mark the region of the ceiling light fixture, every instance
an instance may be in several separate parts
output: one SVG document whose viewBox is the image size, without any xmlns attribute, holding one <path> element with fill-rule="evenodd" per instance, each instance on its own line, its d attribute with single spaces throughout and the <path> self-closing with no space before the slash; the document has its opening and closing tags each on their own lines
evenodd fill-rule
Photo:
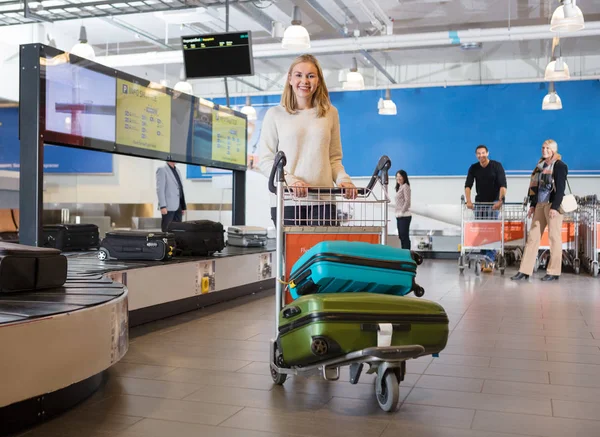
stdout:
<svg viewBox="0 0 600 437">
<path fill-rule="evenodd" d="M 385 94 L 385 99 L 380 98 L 378 104 L 378 115 L 397 115 L 397 110 L 396 105 L 391 99 L 391 92 L 388 87 Z"/>
<path fill-rule="evenodd" d="M 570 74 L 568 65 L 564 62 L 561 56 L 561 50 L 560 41 L 558 37 L 554 37 L 553 40 L 552 52 L 552 56 L 551 60 L 547 66 L 545 70 L 545 81 L 561 81 L 570 79 Z"/>
<path fill-rule="evenodd" d="M 246 96 L 246 102 L 245 106 L 241 108 L 241 112 L 247 116 L 247 121 L 252 121 L 257 120 L 257 114 L 255 109 L 251 104 L 251 100 L 250 96 Z"/>
<path fill-rule="evenodd" d="M 290 26 L 285 30 L 282 42 L 282 46 L 284 49 L 297 50 L 302 50 L 310 48 L 310 37 L 306 28 L 301 25 L 300 13 L 298 6 L 294 6 L 293 13 L 293 18 Z"/>
<path fill-rule="evenodd" d="M 580 8 L 576 4 L 576 0 L 561 0 L 561 4 L 553 13 L 551 20 L 550 30 L 554 32 L 573 32 L 581 30 L 585 27 L 583 14 Z"/>
<path fill-rule="evenodd" d="M 80 28 L 79 42 L 72 47 L 71 53 L 77 56 L 91 60 L 95 60 L 95 53 L 92 46 L 89 43 L 88 45 L 86 27 L 82 25 Z"/>
<path fill-rule="evenodd" d="M 555 86 L 552 81 L 549 86 L 549 90 L 548 94 L 544 97 L 542 105 L 542 110 L 562 110 L 562 103 L 561 99 L 557 93 L 556 94 Z"/>
<path fill-rule="evenodd" d="M 362 75 L 358 70 L 356 58 L 353 58 L 353 65 L 350 71 L 347 75 L 346 80 L 343 84 L 343 90 L 363 90 L 365 86 L 364 83 L 364 79 Z"/>
<path fill-rule="evenodd" d="M 180 71 L 180 75 L 179 77 L 180 81 L 176 83 L 173 89 L 176 91 L 184 93 L 191 95 L 194 95 L 194 92 L 192 84 L 188 82 L 185 73 L 183 66 Z"/>
</svg>

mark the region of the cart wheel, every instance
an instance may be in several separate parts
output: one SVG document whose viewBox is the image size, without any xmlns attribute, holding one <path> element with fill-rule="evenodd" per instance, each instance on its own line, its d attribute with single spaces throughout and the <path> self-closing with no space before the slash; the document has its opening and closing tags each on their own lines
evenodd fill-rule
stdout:
<svg viewBox="0 0 600 437">
<path fill-rule="evenodd" d="M 594 263 L 592 267 L 592 274 L 594 277 L 598 276 L 599 272 L 599 265 L 596 263 Z"/>
<path fill-rule="evenodd" d="M 472 260 L 469 260 L 468 263 L 468 268 L 471 269 L 472 267 Z"/>
<path fill-rule="evenodd" d="M 459 267 L 459 273 L 462 274 L 464 273 L 464 267 Z"/>
<path fill-rule="evenodd" d="M 574 270 L 575 274 L 580 274 L 580 268 L 581 262 L 580 264 L 580 259 L 575 259 L 573 265 Z"/>
<path fill-rule="evenodd" d="M 539 258 L 537 258 L 534 265 L 534 272 L 537 272 L 540 266 L 540 263 Z"/>
<path fill-rule="evenodd" d="M 390 412 L 394 411 L 397 407 L 399 398 L 399 383 L 397 378 L 394 372 L 388 370 L 385 374 L 382 381 L 383 385 L 381 394 L 377 395 L 377 400 L 379 405 L 382 410 L 386 412 Z"/>
<path fill-rule="evenodd" d="M 475 264 L 475 273 L 478 277 L 480 275 L 482 268 L 481 263 L 480 261 L 476 261 Z"/>
<path fill-rule="evenodd" d="M 500 271 L 501 275 L 504 275 L 506 266 L 507 264 L 507 259 L 503 256 L 501 255 L 498 259 L 498 267 Z"/>
<path fill-rule="evenodd" d="M 273 380 L 276 385 L 283 385 L 285 382 L 287 378 L 287 374 L 280 373 L 275 370 L 276 369 L 270 368 L 271 375 Z M 276 359 L 276 363 L 278 367 L 284 367 L 285 364 L 283 360 L 283 356 L 276 350 L 275 353 L 277 358 Z"/>
<path fill-rule="evenodd" d="M 109 258 L 109 254 L 107 250 L 103 248 L 100 248 L 97 254 L 97 257 L 100 261 L 104 261 L 108 259 Z"/>
<path fill-rule="evenodd" d="M 414 292 L 415 296 L 418 297 L 422 297 L 425 293 L 425 292 L 424 288 L 419 285 L 415 285 Z"/>
</svg>

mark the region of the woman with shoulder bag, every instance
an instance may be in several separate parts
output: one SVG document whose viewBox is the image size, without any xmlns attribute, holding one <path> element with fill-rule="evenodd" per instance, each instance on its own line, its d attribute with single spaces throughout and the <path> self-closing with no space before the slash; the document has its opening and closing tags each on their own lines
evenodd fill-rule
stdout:
<svg viewBox="0 0 600 437">
<path fill-rule="evenodd" d="M 542 235 L 547 225 L 550 244 L 550 259 L 546 274 L 541 281 L 549 281 L 558 280 L 561 273 L 562 261 L 562 229 L 563 215 L 561 205 L 563 201 L 567 181 L 568 167 L 561 159 L 556 141 L 549 139 L 542 144 L 542 156 L 532 174 L 529 189 L 530 208 L 527 218 L 533 217 L 532 223 L 519 271 L 511 280 L 518 280 L 527 279 L 532 274 Z"/>
</svg>

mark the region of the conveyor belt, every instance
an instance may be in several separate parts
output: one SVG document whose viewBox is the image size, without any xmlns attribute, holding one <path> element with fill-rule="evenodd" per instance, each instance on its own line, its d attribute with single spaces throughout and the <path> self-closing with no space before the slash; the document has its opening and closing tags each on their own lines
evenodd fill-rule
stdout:
<svg viewBox="0 0 600 437">
<path fill-rule="evenodd" d="M 86 274 L 93 275 L 104 274 L 115 271 L 121 271 L 155 266 L 206 260 L 211 260 L 217 258 L 221 258 L 274 251 L 276 249 L 274 240 L 269 240 L 267 247 L 257 248 L 244 248 L 231 246 L 227 246 L 220 252 L 211 257 L 175 257 L 168 261 L 99 261 L 95 252 L 75 253 L 67 254 L 69 274 L 75 276 Z"/>
<path fill-rule="evenodd" d="M 76 277 L 70 276 L 63 287 L 35 292 L 15 293 L 0 293 L 0 325 L 10 323 L 26 321 L 80 310 L 105 303 L 121 296 L 124 292 L 124 285 L 112 281 L 101 276 L 93 277 Z"/>
<path fill-rule="evenodd" d="M 79 310 L 105 303 L 118 297 L 124 293 L 123 285 L 103 276 L 107 273 L 155 266 L 189 262 L 273 251 L 275 250 L 275 242 L 271 239 L 266 248 L 244 248 L 228 246 L 221 252 L 212 257 L 176 257 L 169 261 L 164 262 L 150 261 L 99 261 L 95 252 L 66 253 L 68 260 L 68 274 L 67 281 L 63 287 L 36 292 L 24 293 L 0 293 L 0 326 L 4 324 L 30 320 Z"/>
</svg>

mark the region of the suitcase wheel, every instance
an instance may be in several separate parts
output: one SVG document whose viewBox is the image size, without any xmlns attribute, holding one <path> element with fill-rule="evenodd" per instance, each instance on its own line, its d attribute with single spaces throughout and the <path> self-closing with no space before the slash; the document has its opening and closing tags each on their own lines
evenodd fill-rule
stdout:
<svg viewBox="0 0 600 437">
<path fill-rule="evenodd" d="M 109 259 L 109 253 L 106 249 L 102 248 L 100 248 L 97 254 L 97 258 L 101 261 L 105 261 Z"/>
<path fill-rule="evenodd" d="M 424 288 L 417 284 L 415 284 L 414 289 L 414 293 L 416 297 L 420 297 L 424 296 L 425 292 Z"/>
<path fill-rule="evenodd" d="M 329 351 L 329 345 L 326 339 L 321 337 L 318 337 L 314 338 L 311 344 L 311 351 L 314 355 L 318 356 L 322 356 L 326 355 Z"/>
</svg>

